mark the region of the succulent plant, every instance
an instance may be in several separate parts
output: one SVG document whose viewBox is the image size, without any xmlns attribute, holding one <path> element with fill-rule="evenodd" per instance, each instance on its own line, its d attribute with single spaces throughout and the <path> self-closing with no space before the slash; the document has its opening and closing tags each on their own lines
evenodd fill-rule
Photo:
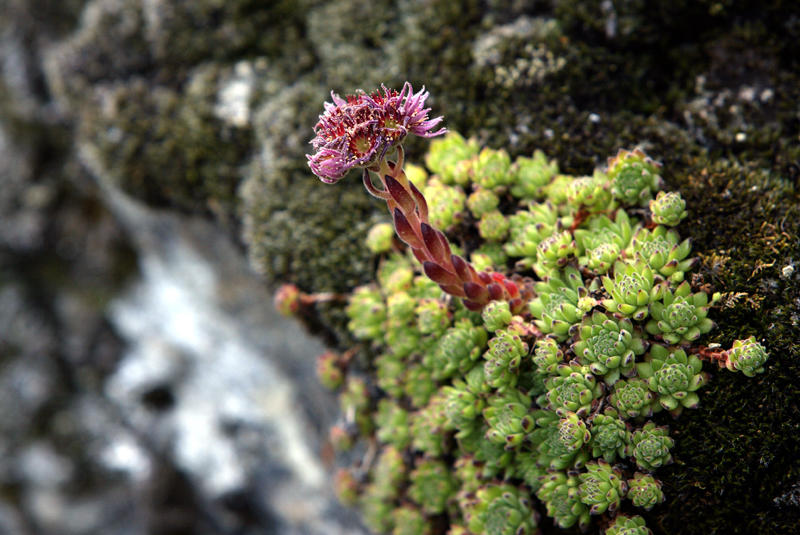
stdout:
<svg viewBox="0 0 800 535">
<path fill-rule="evenodd" d="M 464 454 L 454 461 L 455 474 L 460 484 L 459 495 L 472 494 L 485 483 L 482 473 L 482 463 L 476 460 L 474 456 L 470 454 Z"/>
<path fill-rule="evenodd" d="M 497 209 L 499 205 L 500 199 L 492 190 L 483 188 L 477 188 L 467 197 L 467 206 L 475 218 L 480 218 L 485 214 L 487 214 Z"/>
<path fill-rule="evenodd" d="M 697 258 L 687 258 L 691 250 L 691 239 L 687 239 L 679 243 L 679 237 L 676 231 L 662 226 L 656 226 L 652 231 L 648 229 L 640 229 L 633 238 L 626 252 L 629 256 L 642 259 L 657 274 L 675 284 L 680 283 L 684 278 L 685 272 L 691 269 L 697 262 Z"/>
<path fill-rule="evenodd" d="M 652 160 L 639 148 L 632 151 L 620 150 L 615 157 L 609 158 L 607 174 L 611 182 L 611 192 L 614 198 L 626 205 L 635 206 L 645 206 L 651 198 L 653 192 L 659 190 L 662 182 L 659 173 L 660 165 Z"/>
<path fill-rule="evenodd" d="M 497 332 L 495 337 L 488 341 L 489 348 L 483 355 L 486 360 L 484 368 L 485 376 L 488 384 L 495 388 L 515 387 L 519 378 L 518 370 L 523 358 L 527 354 L 528 348 L 518 335 L 509 330 L 502 330 Z"/>
<path fill-rule="evenodd" d="M 494 242 L 500 242 L 505 238 L 510 228 L 510 224 L 506 217 L 498 210 L 492 210 L 482 215 L 478 223 L 478 228 L 479 234 L 483 239 Z"/>
<path fill-rule="evenodd" d="M 368 233 L 365 242 L 368 249 L 375 254 L 385 253 L 391 250 L 395 234 L 393 226 L 389 223 L 378 223 L 371 228 Z"/>
<path fill-rule="evenodd" d="M 444 409 L 446 402 L 445 396 L 434 396 L 425 407 L 410 414 L 410 428 L 412 439 L 411 448 L 431 457 L 437 457 L 443 455 L 446 450 L 446 443 L 445 431 L 447 424 L 447 416 Z"/>
<path fill-rule="evenodd" d="M 391 348 L 391 351 L 399 358 L 405 358 L 420 351 L 425 348 L 421 342 L 422 336 L 414 326 L 410 325 L 391 325 L 387 323 L 384 338 Z"/>
<path fill-rule="evenodd" d="M 619 258 L 622 252 L 629 246 L 633 232 L 628 215 L 624 210 L 616 210 L 613 221 L 605 215 L 591 217 L 583 228 L 579 228 L 574 231 L 575 239 L 581 253 L 578 260 L 581 266 L 585 266 L 600 274 L 605 274 L 615 263 Z"/>
<path fill-rule="evenodd" d="M 537 497 L 545 504 L 547 515 L 554 519 L 554 524 L 563 529 L 569 528 L 577 523 L 581 530 L 587 529 L 590 522 L 589 507 L 581 501 L 578 489 L 580 482 L 576 472 L 550 471 L 542 477 L 541 486 L 537 492 Z"/>
<path fill-rule="evenodd" d="M 394 526 L 392 531 L 392 535 L 430 535 L 433 531 L 433 527 L 428 519 L 420 510 L 420 509 L 409 504 L 405 504 L 394 509 L 392 516 L 392 522 Z"/>
<path fill-rule="evenodd" d="M 350 299 L 346 311 L 350 320 L 348 327 L 356 338 L 369 340 L 379 340 L 384 333 L 385 307 L 382 296 L 375 288 L 368 286 L 363 286 L 356 289 Z"/>
<path fill-rule="evenodd" d="M 598 383 L 595 377 L 588 368 L 574 361 L 567 364 L 561 364 L 556 367 L 556 375 L 546 379 L 545 386 L 548 391 L 536 400 L 540 407 L 546 407 L 560 416 L 564 416 L 568 413 L 574 413 L 581 417 L 587 416 L 595 403 L 603 394 L 602 383 Z"/>
<path fill-rule="evenodd" d="M 514 473 L 515 469 L 514 462 L 516 450 L 506 448 L 503 444 L 501 444 L 485 438 L 490 428 L 484 427 L 484 433 L 472 436 L 472 443 L 468 445 L 466 440 L 460 440 L 459 444 L 463 450 L 469 453 L 474 453 L 475 459 L 483 464 L 483 470 L 482 475 L 488 479 L 498 478 L 505 479 L 510 479 Z"/>
<path fill-rule="evenodd" d="M 322 385 L 331 390 L 335 390 L 342 386 L 344 379 L 344 375 L 340 361 L 341 356 L 333 351 L 326 351 L 317 358 L 316 372 L 318 379 Z"/>
<path fill-rule="evenodd" d="M 344 468 L 340 468 L 335 474 L 333 486 L 337 497 L 342 504 L 348 506 L 353 506 L 358 502 L 359 490 L 359 485 L 351 470 Z"/>
<path fill-rule="evenodd" d="M 387 327 L 390 329 L 401 329 L 409 326 L 416 319 L 415 315 L 416 301 L 408 292 L 398 291 L 388 296 L 386 302 L 386 307 Z"/>
<path fill-rule="evenodd" d="M 393 499 L 398 497 L 402 487 L 408 476 L 407 470 L 405 464 L 401 451 L 391 445 L 386 445 L 382 450 L 371 473 L 372 479 L 372 484 L 379 488 L 383 496 L 388 499 Z"/>
<path fill-rule="evenodd" d="M 588 528 L 591 514 L 616 513 L 625 494 L 635 506 L 647 509 L 664 500 L 658 481 L 647 473 L 630 474 L 631 464 L 648 473 L 671 461 L 669 430 L 645 419 L 664 407 L 674 414 L 697 404 L 697 390 L 708 380 L 698 355 L 749 375 L 762 371 L 767 354 L 754 337 L 736 342 L 728 352 L 693 345 L 713 326 L 707 317 L 708 297 L 681 283 L 697 260 L 688 258 L 692 245 L 671 228 L 687 216 L 681 195 L 660 192 L 659 166 L 639 150 L 618 152 L 605 171 L 579 178 L 564 174 L 540 152 L 512 161 L 506 150 L 479 149 L 477 143 L 452 133 L 433 142 L 426 162 L 431 173 L 404 162 L 403 138 L 410 134 L 433 138 L 445 132 L 423 106 L 427 94 L 404 87 L 401 93 L 386 88 L 370 95 L 360 92 L 345 100 L 334 95 L 316 128 L 309 166 L 323 181 L 336 182 L 351 168 L 361 167 L 366 190 L 387 203 L 393 225 L 376 225 L 367 239 L 369 249 L 378 255 L 377 285 L 355 289 L 346 308 L 351 333 L 365 342 L 345 355 L 319 359 L 320 379 L 340 391 L 342 422 L 331 431 L 331 442 L 350 447 L 359 435 L 368 439 L 375 461 L 336 478 L 341 497 L 349 503 L 358 502 L 368 527 L 381 533 L 520 534 L 537 532 L 538 516 L 529 499 L 535 492 L 558 526 Z M 640 518 L 616 515 L 607 533 L 634 535 L 650 533 Z M 294 302 L 309 307 L 323 298 L 296 291 Z M 459 248 L 437 227 L 460 234 Z M 542 281 L 528 279 L 531 268 Z M 609 466 L 620 458 L 628 464 Z"/>
<path fill-rule="evenodd" d="M 402 358 L 397 357 L 394 353 L 388 351 L 378 355 L 375 359 L 375 366 L 377 382 L 379 388 L 394 398 L 398 398 L 404 395 L 407 376 L 407 365 Z"/>
<path fill-rule="evenodd" d="M 555 232 L 540 242 L 537 247 L 537 259 L 533 266 L 536 272 L 540 277 L 544 278 L 557 271 L 557 269 L 565 266 L 569 259 L 577 254 L 577 246 L 570 231 L 559 231 L 557 227 Z"/>
<path fill-rule="evenodd" d="M 595 414 L 590 421 L 591 438 L 589 444 L 593 458 L 601 458 L 610 463 L 615 461 L 617 457 L 625 458 L 627 454 L 627 449 L 630 442 L 630 433 L 625 423 L 614 409 L 609 407 L 602 413 Z"/>
<path fill-rule="evenodd" d="M 360 508 L 363 514 L 364 522 L 371 531 L 382 533 L 389 533 L 394 527 L 392 518 L 395 507 L 394 499 L 390 496 L 386 496 L 386 490 L 380 485 L 373 483 L 369 483 L 365 488 L 363 493 L 360 497 Z"/>
<path fill-rule="evenodd" d="M 659 191 L 655 199 L 649 201 L 649 207 L 651 212 L 651 216 L 654 223 L 672 227 L 677 225 L 688 215 L 685 209 L 686 203 L 679 192 L 671 192 Z"/>
<path fill-rule="evenodd" d="M 504 301 L 492 301 L 482 310 L 482 317 L 486 330 L 490 332 L 496 332 L 506 327 L 511 322 L 512 316 L 508 302 Z"/>
<path fill-rule="evenodd" d="M 546 282 L 537 283 L 535 287 L 538 297 L 529 303 L 530 312 L 534 316 L 536 326 L 545 334 L 552 334 L 559 342 L 564 340 L 568 337 L 571 326 L 579 324 L 583 316 L 583 311 L 578 308 L 579 297 L 586 292 L 580 273 L 575 269 L 568 266 L 561 275 L 552 274 Z"/>
<path fill-rule="evenodd" d="M 508 257 L 502 244 L 495 242 L 485 242 L 477 249 L 471 253 L 470 258 L 476 270 L 491 271 L 497 266 L 503 266 L 508 262 Z"/>
<path fill-rule="evenodd" d="M 511 164 L 510 158 L 508 154 L 505 150 L 495 150 L 487 148 L 483 148 L 479 153 L 474 163 L 474 182 L 482 188 L 491 189 L 503 186 L 507 186 L 514 182 L 515 176 L 509 172 Z"/>
<path fill-rule="evenodd" d="M 580 484 L 578 489 L 581 501 L 589 507 L 590 514 L 600 514 L 608 511 L 612 513 L 618 509 L 627 489 L 626 483 L 620 471 L 615 469 L 608 463 L 600 459 L 595 462 L 587 462 L 586 467 L 587 471 L 579 474 Z"/>
<path fill-rule="evenodd" d="M 629 517 L 625 515 L 617 515 L 614 519 L 609 527 L 605 530 L 605 535 L 652 535 L 652 531 L 646 527 L 645 521 L 642 517 L 638 516 Z"/>
<path fill-rule="evenodd" d="M 620 375 L 630 376 L 634 371 L 635 357 L 644 353 L 645 349 L 643 341 L 629 319 L 617 319 L 596 310 L 592 315 L 584 318 L 579 333 L 580 338 L 572 347 L 573 352 L 578 356 L 578 360 L 583 364 L 589 366 L 592 373 L 602 377 L 606 384 L 612 385 L 619 379 Z"/>
<path fill-rule="evenodd" d="M 764 365 L 768 359 L 768 354 L 762 345 L 752 336 L 747 339 L 741 340 L 735 340 L 732 347 L 727 353 L 726 367 L 732 371 L 740 371 L 748 377 L 753 377 L 755 374 L 764 372 Z"/>
<path fill-rule="evenodd" d="M 293 284 L 282 284 L 277 290 L 274 297 L 274 305 L 276 310 L 282 315 L 288 317 L 292 317 L 299 313 L 302 303 L 302 293 L 298 287 Z"/>
<path fill-rule="evenodd" d="M 408 490 L 408 495 L 427 514 L 438 514 L 445 510 L 448 499 L 454 491 L 457 485 L 456 481 L 447 465 L 441 460 L 423 458 L 416 466 L 410 475 L 411 484 Z"/>
<path fill-rule="evenodd" d="M 625 317 L 629 317 L 639 322 L 647 317 L 649 304 L 659 299 L 663 293 L 664 288 L 662 284 L 656 284 L 652 270 L 642 262 L 637 262 L 633 264 L 627 264 L 618 261 L 614 266 L 613 278 L 606 276 L 602 277 L 603 286 L 612 298 L 603 300 L 603 304 L 608 311 L 618 313 Z"/>
<path fill-rule="evenodd" d="M 536 150 L 532 158 L 522 157 L 517 158 L 513 166 L 515 178 L 515 182 L 511 187 L 511 194 L 518 198 L 534 200 L 542 198 L 544 188 L 558 172 L 558 167 L 555 161 L 548 161 L 544 153 L 540 150 Z"/>
<path fill-rule="evenodd" d="M 415 310 L 418 331 L 423 334 L 439 337 L 451 324 L 451 318 L 446 303 L 439 299 L 433 299 L 428 298 L 418 300 Z"/>
<path fill-rule="evenodd" d="M 609 189 L 609 185 L 606 177 L 597 173 L 596 175 L 576 178 L 569 183 L 566 191 L 567 201 L 576 209 L 583 208 L 587 209 L 591 212 L 602 212 L 609 208 L 611 201 L 611 195 Z"/>
<path fill-rule="evenodd" d="M 476 327 L 467 319 L 461 319 L 445 332 L 434 349 L 426 354 L 426 359 L 429 367 L 434 371 L 433 376 L 437 379 L 443 379 L 458 373 L 465 373 L 472 368 L 475 362 L 483 352 L 488 336 L 485 330 L 481 327 Z"/>
<path fill-rule="evenodd" d="M 429 209 L 428 215 L 431 224 L 437 228 L 448 229 L 454 226 L 462 220 L 466 201 L 466 196 L 463 190 L 458 186 L 453 186 L 447 185 L 432 177 L 425 188 L 424 193 L 427 198 Z"/>
<path fill-rule="evenodd" d="M 415 362 L 406 366 L 405 377 L 405 382 L 403 386 L 403 392 L 409 399 L 412 406 L 416 408 L 423 408 L 437 391 L 437 386 L 433 378 L 434 372 L 428 367 L 422 363 Z"/>
<path fill-rule="evenodd" d="M 564 362 L 564 356 L 563 352 L 556 341 L 552 338 L 542 338 L 536 341 L 535 348 L 533 355 L 533 360 L 538 373 L 544 375 L 548 374 L 553 375 L 557 372 L 558 366 Z"/>
<path fill-rule="evenodd" d="M 478 389 L 472 387 L 465 382 L 460 380 L 455 380 L 451 386 L 446 386 L 441 389 L 445 399 L 445 412 L 447 419 L 446 425 L 448 429 L 457 430 L 467 430 L 478 424 L 485 404 L 485 400 Z"/>
<path fill-rule="evenodd" d="M 621 380 L 615 383 L 609 397 L 609 401 L 623 419 L 628 418 L 633 418 L 650 417 L 654 411 L 655 396 L 649 388 L 647 381 L 637 378 L 633 378 L 625 380 Z"/>
<path fill-rule="evenodd" d="M 627 498 L 631 500 L 634 506 L 642 508 L 648 511 L 664 501 L 664 495 L 661 489 L 661 483 L 651 475 L 636 472 L 633 478 L 628 480 L 628 489 Z"/>
<path fill-rule="evenodd" d="M 378 410 L 375 416 L 376 430 L 376 436 L 383 443 L 392 445 L 400 450 L 404 449 L 409 445 L 411 438 L 409 427 L 409 419 L 408 412 L 401 407 L 395 402 L 388 399 L 382 399 L 378 404 Z"/>
<path fill-rule="evenodd" d="M 547 469 L 538 463 L 538 459 L 536 454 L 528 448 L 529 445 L 515 451 L 514 464 L 514 477 L 523 481 L 530 489 L 534 493 L 539 490 L 543 476 L 547 473 Z"/>
<path fill-rule="evenodd" d="M 531 399 L 515 389 L 508 389 L 491 397 L 483 413 L 485 420 L 489 427 L 486 433 L 486 438 L 495 444 L 502 445 L 507 449 L 512 449 L 517 447 L 525 441 L 534 428 L 534 420 L 531 414 Z"/>
<path fill-rule="evenodd" d="M 574 179 L 571 175 L 557 174 L 551 180 L 551 182 L 546 186 L 545 191 L 546 199 L 554 205 L 558 207 L 560 213 L 565 214 L 571 214 L 575 211 L 573 207 L 568 204 L 568 193 L 569 187 Z"/>
<path fill-rule="evenodd" d="M 342 424 L 330 426 L 328 436 L 328 440 L 335 451 L 340 452 L 349 451 L 354 445 L 356 437 L 356 431 L 352 425 Z"/>
<path fill-rule="evenodd" d="M 649 389 L 656 394 L 657 399 L 661 406 L 676 415 L 680 414 L 683 408 L 695 408 L 700 400 L 695 391 L 708 382 L 708 375 L 702 371 L 702 363 L 696 355 L 688 355 L 682 350 L 669 351 L 666 347 L 655 344 L 651 348 L 647 360 L 636 365 L 638 375 L 647 381 Z"/>
<path fill-rule="evenodd" d="M 531 535 L 536 533 L 538 516 L 531 506 L 529 497 L 526 492 L 507 484 L 491 484 L 479 488 L 471 499 L 464 500 L 462 511 L 469 533 L 495 533 L 499 535 Z"/>
<path fill-rule="evenodd" d="M 480 149 L 476 140 L 472 139 L 466 140 L 456 132 L 449 132 L 446 136 L 432 140 L 425 162 L 426 166 L 434 173 L 436 173 L 445 184 L 467 184 L 470 177 L 463 173 L 458 173 L 458 163 L 471 160 L 472 157 L 477 155 Z"/>
<path fill-rule="evenodd" d="M 414 282 L 414 272 L 413 267 L 409 259 L 406 256 L 396 253 L 382 260 L 377 272 L 377 277 L 381 290 L 387 295 L 391 294 L 398 291 L 406 291 L 410 290 Z"/>
<path fill-rule="evenodd" d="M 517 265 L 524 267 L 530 267 L 536 262 L 538 245 L 553 233 L 558 219 L 558 213 L 550 203 L 543 203 L 531 206 L 528 210 L 519 211 L 508 218 L 509 228 L 509 236 L 504 246 L 504 250 L 511 258 L 522 258 Z"/>
<path fill-rule="evenodd" d="M 669 450 L 674 446 L 674 440 L 669 436 L 667 427 L 657 427 L 655 423 L 651 422 L 647 422 L 642 428 L 633 432 L 629 448 L 630 454 L 635 460 L 638 467 L 643 470 L 652 471 L 661 466 L 672 462 L 672 457 Z"/>
<path fill-rule="evenodd" d="M 532 535 L 538 532 L 538 523 L 539 515 L 532 507 L 531 501 L 527 492 L 516 488 L 506 490 L 489 502 L 485 520 L 485 532 L 500 535 Z"/>
<path fill-rule="evenodd" d="M 584 421 L 574 413 L 566 413 L 563 418 L 559 418 L 553 411 L 537 411 L 533 414 L 536 420 L 537 428 L 531 435 L 531 440 L 535 447 L 538 455 L 538 462 L 541 466 L 556 470 L 582 467 L 588 458 L 588 453 L 583 446 L 590 440 L 591 435 Z"/>
<path fill-rule="evenodd" d="M 707 317 L 708 311 L 708 295 L 703 292 L 692 294 L 688 282 L 684 281 L 674 292 L 667 290 L 663 293 L 662 302 L 653 302 L 650 306 L 650 312 L 652 319 L 647 322 L 646 329 L 648 333 L 659 336 L 665 341 L 671 344 L 676 344 L 692 342 L 698 339 L 701 335 L 709 332 L 714 326 L 713 322 Z"/>
</svg>

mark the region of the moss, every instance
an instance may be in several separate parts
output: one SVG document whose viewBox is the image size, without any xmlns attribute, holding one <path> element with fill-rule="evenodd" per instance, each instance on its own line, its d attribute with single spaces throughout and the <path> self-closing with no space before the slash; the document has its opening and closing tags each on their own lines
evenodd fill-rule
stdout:
<svg viewBox="0 0 800 535">
<path fill-rule="evenodd" d="M 222 73 L 216 67 L 195 73 L 190 87 L 182 93 L 163 87 L 150 87 L 141 80 L 110 88 L 104 96 L 102 107 L 85 111 L 82 134 L 99 149 L 104 164 L 123 189 L 153 205 L 173 205 L 185 210 L 210 211 L 226 216 L 234 211 L 236 189 L 243 159 L 250 151 L 250 130 L 226 124 L 214 112 L 217 82 Z"/>
<path fill-rule="evenodd" d="M 282 56 L 287 43 L 293 43 L 293 61 L 286 64 L 296 73 L 312 65 L 313 59 L 304 40 L 302 20 L 310 2 L 282 1 L 270 2 L 268 6 L 257 0 L 203 0 L 192 2 L 163 2 L 142 5 L 138 2 L 121 2 L 99 1 L 89 2 L 83 14 L 81 30 L 63 45 L 56 60 L 59 80 L 55 81 L 77 103 L 88 98 L 81 90 L 113 80 L 124 80 L 134 76 L 147 76 L 158 83 L 175 87 L 182 85 L 192 68 L 203 62 L 228 62 L 261 56 L 269 57 Z"/>
<path fill-rule="evenodd" d="M 688 202 L 695 248 L 702 260 L 700 274 L 723 294 L 722 307 L 711 314 L 719 327 L 710 338 L 728 344 L 732 339 L 755 335 L 770 351 L 771 360 L 766 372 L 749 382 L 736 375 L 719 372 L 701 399 L 701 410 L 688 414 L 670 426 L 676 437 L 676 467 L 665 471 L 664 483 L 667 494 L 684 496 L 678 504 L 667 499 L 657 519 L 667 532 L 686 532 L 686 518 L 692 518 L 692 533 L 705 533 L 715 528 L 730 533 L 789 533 L 796 527 L 797 505 L 784 498 L 800 478 L 800 462 L 793 453 L 800 426 L 800 411 L 796 405 L 800 356 L 798 307 L 800 303 L 800 281 L 796 269 L 786 276 L 785 266 L 794 266 L 800 255 L 798 208 L 800 197 L 793 183 L 776 173 L 733 161 L 720 161 L 703 168 L 704 161 L 696 161 L 695 170 L 679 178 L 681 190 Z"/>
<path fill-rule="evenodd" d="M 308 12 L 306 21 L 308 37 L 313 47 L 313 53 L 319 61 L 316 74 L 327 88 L 349 93 L 357 87 L 368 90 L 382 83 L 403 82 L 396 66 L 387 57 L 387 49 L 391 48 L 398 32 L 397 17 L 390 2 L 363 0 L 337 0 L 324 3 Z"/>
<path fill-rule="evenodd" d="M 309 48 L 305 45 L 303 24 L 306 12 L 315 2 L 308 0 L 281 0 L 265 3 L 260 0 L 203 0 L 190 2 L 165 2 L 153 9 L 159 30 L 151 47 L 161 70 L 176 69 L 179 74 L 185 66 L 210 61 L 221 62 L 234 61 L 257 56 L 276 57 L 285 54 L 286 43 L 293 43 L 295 73 L 310 67 L 313 61 Z"/>
</svg>

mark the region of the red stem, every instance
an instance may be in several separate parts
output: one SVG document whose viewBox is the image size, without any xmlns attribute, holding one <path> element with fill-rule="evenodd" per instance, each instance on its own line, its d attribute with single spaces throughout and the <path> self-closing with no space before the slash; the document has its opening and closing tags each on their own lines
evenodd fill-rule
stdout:
<svg viewBox="0 0 800 535">
<path fill-rule="evenodd" d="M 474 267 L 461 257 L 452 254 L 446 235 L 429 224 L 427 203 L 421 192 L 409 181 L 402 168 L 404 153 L 402 147 L 397 146 L 397 162 L 391 162 L 383 159 L 376 165 L 364 170 L 363 180 L 366 189 L 374 196 L 385 200 L 392 216 L 396 232 L 400 239 L 410 247 L 415 256 L 423 266 L 423 272 L 447 293 L 463 299 L 466 307 L 472 310 L 480 310 L 491 300 L 509 300 L 513 314 L 521 312 L 532 293 L 524 280 L 515 281 L 498 272 L 477 272 Z M 370 170 L 377 175 L 383 187 L 380 191 L 373 184 L 369 175 Z"/>
</svg>

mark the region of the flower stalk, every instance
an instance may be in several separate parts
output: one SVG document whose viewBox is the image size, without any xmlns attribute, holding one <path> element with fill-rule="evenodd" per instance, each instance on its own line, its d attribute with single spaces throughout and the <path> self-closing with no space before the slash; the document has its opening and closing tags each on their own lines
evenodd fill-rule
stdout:
<svg viewBox="0 0 800 535">
<path fill-rule="evenodd" d="M 427 203 L 422 193 L 407 177 L 403 170 L 404 152 L 402 146 L 396 146 L 397 158 L 395 162 L 383 157 L 377 164 L 363 170 L 363 183 L 370 194 L 386 201 L 398 237 L 411 248 L 413 254 L 422 265 L 426 275 L 440 286 L 446 293 L 463 299 L 466 307 L 473 310 L 480 310 L 489 302 L 495 300 L 507 300 L 513 313 L 520 312 L 530 296 L 520 290 L 520 284 L 496 272 L 477 271 L 469 262 L 459 255 L 453 254 L 446 236 L 429 223 Z M 378 189 L 373 183 L 370 172 L 379 178 L 382 189 Z"/>
<path fill-rule="evenodd" d="M 453 253 L 445 234 L 432 226 L 429 220 L 427 203 L 422 193 L 408 178 L 403 170 L 404 156 L 402 141 L 408 133 L 426 137 L 433 137 L 447 132 L 444 128 L 432 131 L 442 118 L 428 119 L 429 108 L 422 108 L 429 94 L 423 90 L 416 94 L 407 82 L 400 93 L 383 87 L 383 93 L 349 95 L 345 100 L 332 93 L 333 103 L 326 103 L 325 110 L 315 128 L 316 137 L 311 142 L 316 152 L 308 157 L 310 169 L 325 183 L 335 183 L 354 167 L 363 168 L 363 184 L 370 194 L 385 201 L 398 237 L 409 246 L 422 265 L 425 274 L 446 293 L 462 299 L 466 308 L 479 311 L 492 300 L 507 300 L 514 315 L 521 312 L 534 293 L 522 279 L 513 280 L 498 272 L 477 271 L 466 259 Z M 393 148 L 397 158 L 393 162 L 387 158 Z M 373 182 L 371 173 L 378 177 L 380 189 Z"/>
</svg>

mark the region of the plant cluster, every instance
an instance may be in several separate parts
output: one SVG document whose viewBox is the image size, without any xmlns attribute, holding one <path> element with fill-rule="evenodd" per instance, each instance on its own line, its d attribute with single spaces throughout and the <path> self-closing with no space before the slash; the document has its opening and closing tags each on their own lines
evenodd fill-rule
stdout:
<svg viewBox="0 0 800 535">
<path fill-rule="evenodd" d="M 670 431 L 649 418 L 665 410 L 675 416 L 699 403 L 698 391 L 708 381 L 701 359 L 715 357 L 725 367 L 750 375 L 762 371 L 767 352 L 753 339 L 735 342 L 732 350 L 711 355 L 696 342 L 714 327 L 707 313 L 714 300 L 684 276 L 694 264 L 689 240 L 681 241 L 675 227 L 685 216 L 685 204 L 678 193 L 661 193 L 660 166 L 639 150 L 619 152 L 606 167 L 585 178 L 565 175 L 540 152 L 513 161 L 505 151 L 481 148 L 453 132 L 433 142 L 424 169 L 386 158 L 391 143 L 373 131 L 376 148 L 364 163 L 357 154 L 350 161 L 365 167 L 365 184 L 372 194 L 387 201 L 400 242 L 389 238 L 385 226 L 370 233 L 369 248 L 381 257 L 375 284 L 356 288 L 347 305 L 350 332 L 363 342 L 357 359 L 324 355 L 319 367 L 323 383 L 340 389 L 343 423 L 336 427 L 337 443 L 348 449 L 360 438 L 367 446 L 363 460 L 336 478 L 344 502 L 358 504 L 370 529 L 380 533 L 535 534 L 544 514 L 560 527 L 588 529 L 594 517 L 603 515 L 610 522 L 607 533 L 650 533 L 641 517 L 618 514 L 633 507 L 651 509 L 666 499 L 653 472 L 672 461 Z M 310 159 L 314 170 L 327 169 L 327 148 Z M 336 98 L 326 109 L 328 116 L 355 101 Z M 337 151 L 332 160 L 348 149 L 347 139 L 331 139 Z M 369 182 L 369 172 L 380 173 L 382 191 Z M 416 123 L 428 125 L 416 101 Z M 455 243 L 433 226 L 449 229 Z M 330 179 L 340 179 L 340 159 Z M 408 89 L 406 98 L 419 97 Z"/>
</svg>

